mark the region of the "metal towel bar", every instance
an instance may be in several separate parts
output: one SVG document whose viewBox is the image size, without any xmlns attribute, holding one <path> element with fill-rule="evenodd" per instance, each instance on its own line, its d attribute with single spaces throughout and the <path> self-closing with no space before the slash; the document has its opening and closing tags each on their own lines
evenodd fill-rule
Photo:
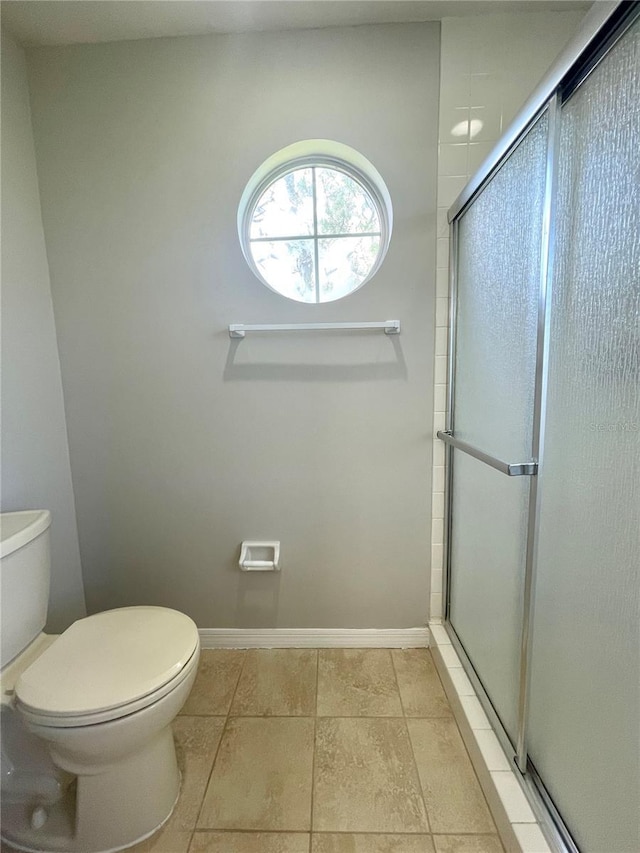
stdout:
<svg viewBox="0 0 640 853">
<path fill-rule="evenodd" d="M 335 330 L 342 331 L 383 330 L 386 335 L 400 334 L 400 320 L 389 320 L 381 322 L 359 322 L 286 324 L 256 324 L 252 325 L 242 324 L 229 324 L 229 337 L 234 338 L 244 338 L 246 332 L 268 332 L 311 331 Z"/>
</svg>

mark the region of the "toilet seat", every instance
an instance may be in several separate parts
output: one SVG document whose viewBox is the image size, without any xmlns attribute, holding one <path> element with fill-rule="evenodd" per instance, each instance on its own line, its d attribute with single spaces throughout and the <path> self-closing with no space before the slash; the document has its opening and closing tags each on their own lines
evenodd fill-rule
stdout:
<svg viewBox="0 0 640 853">
<path fill-rule="evenodd" d="M 77 621 L 59 637 L 22 673 L 15 687 L 16 703 L 21 713 L 31 722 L 38 725 L 62 727 L 85 726 L 118 719 L 152 704 L 174 689 L 190 674 L 197 663 L 199 643 L 197 628 L 191 619 L 178 611 L 160 607 L 130 607 L 105 612 Z"/>
</svg>

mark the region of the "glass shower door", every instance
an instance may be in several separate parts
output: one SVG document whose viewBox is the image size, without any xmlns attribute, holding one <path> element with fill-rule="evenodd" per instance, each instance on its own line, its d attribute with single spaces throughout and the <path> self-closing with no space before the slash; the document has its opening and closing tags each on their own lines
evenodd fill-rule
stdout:
<svg viewBox="0 0 640 853">
<path fill-rule="evenodd" d="M 528 751 L 532 762 L 581 851 L 585 853 L 637 853 L 640 849 L 640 234 L 640 23 L 636 23 L 567 101 L 561 111 L 556 231 L 556 259 L 552 287 L 548 394 L 544 460 L 540 478 L 541 505 L 532 646 Z"/>
<path fill-rule="evenodd" d="M 457 222 L 456 319 L 453 434 L 456 441 L 452 449 L 449 555 L 449 620 L 514 746 L 517 734 L 520 653 L 530 480 L 525 471 L 508 465 L 532 460 L 540 274 L 547 151 L 548 119 L 545 113 Z"/>
<path fill-rule="evenodd" d="M 554 89 L 551 102 L 504 164 L 458 202 L 453 214 L 454 269 L 451 417 L 447 434 L 439 433 L 448 445 L 448 629 L 467 669 L 482 687 L 480 699 L 513 746 L 536 808 L 550 815 L 545 831 L 558 847 L 589 853 L 639 853 L 640 844 L 640 6 L 622 4 L 585 53 L 579 52 Z"/>
</svg>

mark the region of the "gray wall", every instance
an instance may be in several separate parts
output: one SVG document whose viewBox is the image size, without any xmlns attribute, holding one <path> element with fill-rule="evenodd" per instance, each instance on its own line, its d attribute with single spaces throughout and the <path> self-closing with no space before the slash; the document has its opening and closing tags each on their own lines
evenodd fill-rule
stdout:
<svg viewBox="0 0 640 853">
<path fill-rule="evenodd" d="M 87 599 L 90 610 L 144 602 L 180 607 L 203 627 L 398 627 L 424 624 L 428 613 L 435 259 L 435 207 L 439 42 L 438 24 L 409 24 L 263 34 L 168 39 L 32 50 L 28 58 L 43 210 L 62 363 Z M 343 301 L 316 307 L 293 303 L 263 287 L 247 269 L 236 236 L 236 207 L 249 176 L 273 151 L 304 138 L 331 138 L 359 149 L 383 174 L 394 202 L 394 232 L 387 260 L 372 282 Z M 228 323 L 387 320 L 402 320 L 402 336 L 322 335 L 255 337 L 231 343 L 226 330 Z M 237 564 L 241 539 L 281 539 L 282 574 L 256 577 L 239 573 Z"/>
<path fill-rule="evenodd" d="M 24 53 L 7 34 L 2 34 L 2 423 L 2 511 L 47 507 L 52 513 L 52 576 L 48 630 L 59 631 L 85 613 L 80 561 L 59 361 L 37 181 Z"/>
</svg>

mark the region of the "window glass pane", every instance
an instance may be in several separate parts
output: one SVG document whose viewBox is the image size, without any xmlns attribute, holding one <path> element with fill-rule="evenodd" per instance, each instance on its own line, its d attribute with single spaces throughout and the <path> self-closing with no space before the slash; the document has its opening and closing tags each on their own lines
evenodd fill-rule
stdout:
<svg viewBox="0 0 640 853">
<path fill-rule="evenodd" d="M 373 166 L 347 147 L 331 142 L 331 153 L 324 155 L 325 141 L 319 140 L 318 160 L 311 153 L 288 161 L 282 156 L 287 148 L 274 155 L 272 171 L 268 160 L 254 175 L 245 188 L 238 213 L 239 235 L 244 256 L 258 279 L 283 296 L 307 303 L 329 302 L 347 295 L 362 285 L 379 265 L 389 245 L 392 211 L 387 189 Z M 337 158 L 335 149 L 344 150 L 347 159 Z M 299 150 L 301 143 L 289 148 Z"/>
<path fill-rule="evenodd" d="M 265 237 L 295 237 L 313 234 L 313 191 L 312 168 L 306 168 L 290 172 L 277 180 L 266 189 L 256 204 L 251 221 L 250 232 L 250 239 Z"/>
<path fill-rule="evenodd" d="M 301 302 L 316 302 L 315 282 L 314 239 L 301 240 L 264 242 L 263 241 L 251 243 L 251 252 L 255 263 L 260 273 L 268 284 L 275 290 L 282 295 Z"/>
<path fill-rule="evenodd" d="M 318 252 L 320 302 L 332 301 L 347 295 L 360 286 L 371 270 L 377 258 L 380 242 L 380 237 L 349 237 L 343 238 L 319 239 L 319 254 Z"/>
<path fill-rule="evenodd" d="M 380 231 L 380 224 L 376 207 L 371 197 L 357 181 L 337 170 L 318 167 L 316 173 L 318 234 L 348 234 Z"/>
</svg>

